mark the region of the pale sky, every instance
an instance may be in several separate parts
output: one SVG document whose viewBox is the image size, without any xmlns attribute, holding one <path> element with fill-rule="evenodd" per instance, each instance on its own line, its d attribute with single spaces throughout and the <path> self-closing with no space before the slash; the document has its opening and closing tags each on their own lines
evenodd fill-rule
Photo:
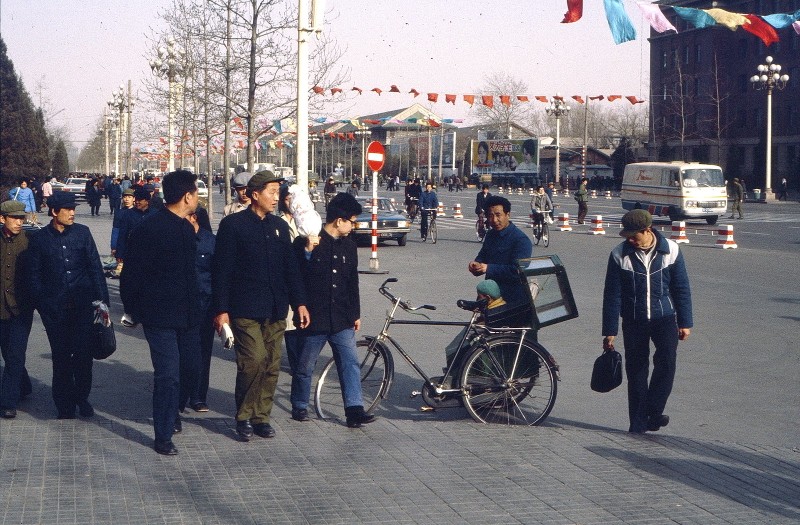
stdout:
<svg viewBox="0 0 800 525">
<path fill-rule="evenodd" d="M 649 29 L 634 0 L 623 1 L 637 32 L 637 41 L 614 45 L 601 2 L 586 2 L 583 19 L 573 24 L 560 24 L 566 9 L 566 0 L 508 0 L 501 2 L 462 0 L 326 0 L 326 30 L 347 50 L 341 63 L 350 69 L 350 81 L 341 86 L 353 101 L 350 117 L 406 107 L 416 101 L 445 118 L 468 118 L 469 105 L 459 98 L 455 106 L 443 102 L 445 93 L 478 95 L 485 76 L 500 71 L 528 84 L 530 95 L 631 95 L 648 99 L 649 51 Z M 54 124 L 68 126 L 73 144 L 80 149 L 92 135 L 112 91 L 131 78 L 134 92 L 142 89 L 142 80 L 151 76 L 146 35 L 162 24 L 156 15 L 170 0 L 1 0 L 0 5 L 0 33 L 7 46 L 9 56 L 35 103 L 39 105 L 37 84 L 42 83 Z M 403 94 L 377 94 L 367 91 L 376 86 L 387 92 L 391 84 L 397 84 Z M 433 105 L 424 99 L 427 92 L 439 92 L 441 101 Z M 424 94 L 415 99 L 406 93 L 413 87 Z M 360 97 L 349 90 L 354 85 L 365 90 Z"/>
</svg>

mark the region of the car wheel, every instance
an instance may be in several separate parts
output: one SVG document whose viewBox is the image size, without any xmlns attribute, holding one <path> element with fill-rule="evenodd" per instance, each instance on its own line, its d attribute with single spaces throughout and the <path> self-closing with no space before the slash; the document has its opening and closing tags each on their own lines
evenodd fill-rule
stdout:
<svg viewBox="0 0 800 525">
<path fill-rule="evenodd" d="M 407 234 L 403 234 L 402 236 L 397 239 L 398 245 L 399 246 L 406 246 L 407 240 Z"/>
</svg>

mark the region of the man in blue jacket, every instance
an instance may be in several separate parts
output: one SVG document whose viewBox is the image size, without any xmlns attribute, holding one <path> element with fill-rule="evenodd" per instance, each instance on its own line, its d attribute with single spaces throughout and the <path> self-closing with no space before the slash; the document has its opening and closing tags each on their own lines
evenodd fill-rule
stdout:
<svg viewBox="0 0 800 525">
<path fill-rule="evenodd" d="M 433 185 L 429 182 L 425 184 L 425 189 L 420 195 L 421 223 L 421 235 L 423 242 L 427 237 L 429 218 L 435 217 L 439 203 L 437 195 L 433 190 Z"/>
<path fill-rule="evenodd" d="M 52 353 L 53 375 L 52 394 L 60 419 L 74 419 L 77 406 L 81 417 L 91 417 L 95 413 L 87 398 L 91 390 L 93 360 L 90 346 L 95 310 L 94 301 L 101 301 L 109 306 L 109 295 L 97 248 L 89 228 L 75 222 L 75 196 L 67 192 L 56 192 L 47 200 L 51 223 L 31 236 L 29 247 L 28 283 L 35 307 L 39 312 L 47 334 Z"/>
<path fill-rule="evenodd" d="M 487 233 L 482 246 L 475 260 L 469 263 L 468 270 L 475 276 L 485 275 L 487 279 L 492 279 L 500 286 L 501 294 L 509 305 L 513 305 L 531 301 L 530 297 L 520 277 L 516 260 L 531 257 L 533 252 L 533 246 L 530 238 L 510 221 L 510 202 L 502 196 L 490 196 L 484 202 L 486 215 L 490 229 Z"/>
<path fill-rule="evenodd" d="M 613 348 L 621 315 L 625 354 L 625 364 L 628 386 L 630 432 L 639 433 L 658 430 L 669 423 L 669 417 L 662 414 L 672 389 L 676 367 L 676 356 L 678 341 L 687 339 L 693 325 L 690 285 L 683 256 L 675 242 L 665 238 L 651 227 L 653 218 L 646 210 L 637 209 L 626 213 L 622 219 L 623 230 L 619 234 L 627 239 L 613 250 L 609 258 L 605 282 L 602 319 L 603 346 L 607 351 Z M 653 372 L 648 386 L 650 339 L 654 343 Z"/>
<path fill-rule="evenodd" d="M 172 442 L 172 435 L 183 430 L 178 416 L 181 378 L 193 385 L 196 380 L 200 355 L 200 299 L 196 265 L 197 242 L 194 229 L 186 218 L 197 209 L 198 193 L 195 174 L 181 169 L 166 175 L 163 180 L 165 206 L 157 210 L 136 226 L 131 232 L 120 280 L 120 294 L 126 313 L 143 326 L 144 334 L 149 346 L 154 370 L 153 419 L 155 437 L 154 450 L 161 455 L 175 455 L 179 452 Z"/>
</svg>

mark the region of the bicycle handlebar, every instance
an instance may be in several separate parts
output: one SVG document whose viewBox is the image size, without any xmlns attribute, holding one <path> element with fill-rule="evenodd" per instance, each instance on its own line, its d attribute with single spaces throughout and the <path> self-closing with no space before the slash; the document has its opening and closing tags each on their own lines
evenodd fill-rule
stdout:
<svg viewBox="0 0 800 525">
<path fill-rule="evenodd" d="M 432 310 L 436 310 L 435 305 L 427 305 L 427 304 L 416 307 L 412 307 L 407 301 L 404 301 L 400 298 L 394 296 L 387 287 L 388 282 L 389 283 L 399 282 L 397 278 L 387 278 L 379 288 L 379 292 L 392 302 L 398 304 L 404 311 L 414 311 L 422 309 Z"/>
</svg>

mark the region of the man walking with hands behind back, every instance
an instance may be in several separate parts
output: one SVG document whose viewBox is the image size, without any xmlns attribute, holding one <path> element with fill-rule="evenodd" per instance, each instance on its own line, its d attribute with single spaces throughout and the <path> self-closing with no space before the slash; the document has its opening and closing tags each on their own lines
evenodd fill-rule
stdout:
<svg viewBox="0 0 800 525">
<path fill-rule="evenodd" d="M 194 228 L 186 218 L 196 210 L 198 203 L 198 192 L 195 175 L 185 169 L 166 174 L 163 181 L 165 207 L 159 209 L 136 226 L 131 233 L 120 281 L 120 294 L 126 312 L 142 325 L 149 346 L 154 373 L 153 402 L 154 450 L 161 455 L 175 455 L 179 453 L 172 441 L 172 435 L 182 431 L 179 413 L 180 379 L 193 383 L 197 376 L 200 357 L 199 325 L 201 320 L 199 288 L 196 270 L 196 241 Z"/>
<path fill-rule="evenodd" d="M 675 242 L 666 238 L 651 228 L 653 217 L 645 210 L 637 209 L 626 213 L 622 219 L 623 230 L 619 234 L 627 239 L 612 251 L 608 262 L 604 292 L 602 321 L 603 347 L 607 350 L 613 349 L 620 315 L 622 322 L 626 376 L 628 380 L 629 432 L 638 433 L 658 430 L 669 423 L 669 417 L 662 414 L 672 389 L 676 368 L 677 343 L 688 338 L 693 324 L 690 286 L 683 256 Z M 651 339 L 655 348 L 653 356 L 653 372 L 648 384 Z"/>
<path fill-rule="evenodd" d="M 288 224 L 276 215 L 282 179 L 269 171 L 261 171 L 251 177 L 247 185 L 247 194 L 252 202 L 246 210 L 223 217 L 218 230 L 213 268 L 212 295 L 212 307 L 215 313 L 214 324 L 219 333 L 227 323 L 234 334 L 237 371 L 235 390 L 236 412 L 236 430 L 242 440 L 247 441 L 255 434 L 264 438 L 274 437 L 275 431 L 270 424 L 270 417 L 280 369 L 281 345 L 290 303 L 298 318 L 297 327 L 306 328 L 310 320 L 305 304 L 305 292 L 292 246 Z"/>
</svg>

